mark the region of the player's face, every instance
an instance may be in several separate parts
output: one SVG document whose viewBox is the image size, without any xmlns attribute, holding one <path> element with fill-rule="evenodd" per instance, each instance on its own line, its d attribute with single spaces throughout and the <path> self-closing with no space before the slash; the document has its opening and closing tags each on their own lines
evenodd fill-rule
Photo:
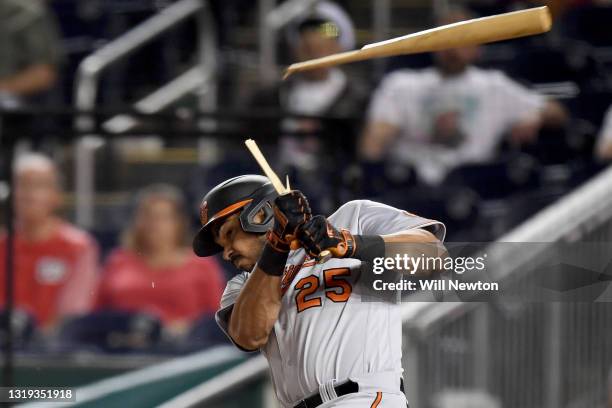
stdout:
<svg viewBox="0 0 612 408">
<path fill-rule="evenodd" d="M 235 214 L 226 218 L 220 225 L 213 229 L 215 242 L 223 248 L 223 258 L 227 261 L 231 262 L 238 270 L 250 272 L 254 267 L 263 249 L 265 241 L 265 235 L 246 232 L 242 229 L 239 218 L 239 214 Z"/>
<path fill-rule="evenodd" d="M 16 175 L 15 182 L 15 209 L 17 218 L 22 222 L 29 223 L 39 222 L 53 214 L 55 210 L 59 207 L 61 201 L 58 184 L 57 175 L 53 169 L 49 168 L 23 170 Z"/>
<path fill-rule="evenodd" d="M 339 52 L 340 48 L 337 40 L 334 38 L 327 37 L 315 30 L 307 30 L 301 33 L 299 42 L 295 51 L 297 61 L 303 61 L 324 57 Z M 326 78 L 329 70 L 326 68 L 321 69 L 306 71 L 302 73 L 305 78 L 313 80 L 322 80 Z"/>
</svg>

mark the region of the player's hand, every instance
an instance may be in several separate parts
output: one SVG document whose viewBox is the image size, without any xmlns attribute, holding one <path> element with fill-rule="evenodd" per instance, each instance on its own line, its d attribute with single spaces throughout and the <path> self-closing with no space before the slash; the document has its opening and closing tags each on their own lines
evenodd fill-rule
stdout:
<svg viewBox="0 0 612 408">
<path fill-rule="evenodd" d="M 311 218 L 311 210 L 308 201 L 302 192 L 298 190 L 293 190 L 287 194 L 282 195 L 276 198 L 274 204 L 274 217 L 275 219 L 273 228 L 269 232 L 267 237 L 270 244 L 276 249 L 282 251 L 289 251 L 292 241 L 296 240 L 298 228 Z"/>
<path fill-rule="evenodd" d="M 317 258 L 323 250 L 329 250 L 335 258 L 342 258 L 351 257 L 354 252 L 354 238 L 348 230 L 339 230 L 329 223 L 327 219 L 322 215 L 318 215 L 313 217 L 302 226 L 298 232 L 298 238 L 309 255 Z"/>
</svg>

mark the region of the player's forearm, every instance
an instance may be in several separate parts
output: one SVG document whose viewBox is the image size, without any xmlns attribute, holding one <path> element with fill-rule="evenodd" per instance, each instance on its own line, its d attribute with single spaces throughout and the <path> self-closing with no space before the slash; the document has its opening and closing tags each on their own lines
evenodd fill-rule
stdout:
<svg viewBox="0 0 612 408">
<path fill-rule="evenodd" d="M 352 257 L 367 263 L 373 264 L 377 258 L 393 258 L 406 256 L 412 258 L 444 258 L 448 255 L 444 245 L 433 234 L 428 231 L 420 229 L 416 229 L 388 235 L 354 235 L 354 251 Z M 413 270 L 407 271 L 413 276 L 428 277 L 437 271 L 421 267 L 417 270 Z M 440 262 L 430 262 L 429 265 L 436 266 Z"/>
<path fill-rule="evenodd" d="M 229 324 L 229 333 L 234 342 L 246 349 L 251 350 L 259 349 L 266 344 L 272 328 L 278 317 L 281 303 L 280 282 L 281 277 L 271 276 L 256 268 L 235 302 Z"/>
<path fill-rule="evenodd" d="M 423 257 L 432 259 L 437 258 L 445 259 L 449 255 L 443 243 L 439 240 L 430 232 L 422 229 L 416 229 L 395 234 L 382 236 L 385 243 L 385 257 L 394 258 L 398 255 L 402 256 L 406 255 L 413 258 Z M 427 277 L 440 271 L 432 269 L 421 268 L 410 274 L 413 276 Z M 430 262 L 433 267 L 437 266 L 439 262 Z"/>
<path fill-rule="evenodd" d="M 259 349 L 267 343 L 268 337 L 279 314 L 281 302 L 281 278 L 288 256 L 289 249 L 287 244 L 274 238 L 271 230 L 267 235 L 267 240 L 256 266 L 235 304 L 230 321 L 229 333 L 232 338 L 236 343 L 246 349 L 251 350 Z"/>
</svg>

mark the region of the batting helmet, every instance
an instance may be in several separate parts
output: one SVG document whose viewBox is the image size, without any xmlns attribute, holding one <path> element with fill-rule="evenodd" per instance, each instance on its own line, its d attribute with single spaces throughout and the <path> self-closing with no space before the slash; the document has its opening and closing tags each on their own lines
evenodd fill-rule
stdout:
<svg viewBox="0 0 612 408">
<path fill-rule="evenodd" d="M 264 233 L 273 226 L 273 211 L 271 205 L 266 205 L 275 199 L 278 195 L 271 182 L 266 177 L 257 175 L 244 175 L 229 179 L 221 183 L 208 192 L 203 199 L 200 206 L 200 219 L 202 227 L 193 240 L 193 250 L 198 256 L 205 257 L 221 252 L 223 248 L 214 241 L 211 226 L 215 222 L 241 210 L 239 219 L 243 230 L 247 232 L 258 233 Z M 264 213 L 264 218 L 262 222 L 255 222 L 254 217 L 261 209 Z"/>
</svg>

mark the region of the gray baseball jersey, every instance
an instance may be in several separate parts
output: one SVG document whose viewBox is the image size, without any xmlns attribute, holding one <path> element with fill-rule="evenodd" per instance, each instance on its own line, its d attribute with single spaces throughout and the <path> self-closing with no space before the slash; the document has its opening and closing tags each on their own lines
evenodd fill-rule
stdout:
<svg viewBox="0 0 612 408">
<path fill-rule="evenodd" d="M 320 265 L 308 258 L 304 250 L 290 251 L 282 281 L 282 306 L 267 343 L 261 350 L 269 362 L 272 381 L 278 398 L 283 406 L 290 407 L 298 401 L 318 390 L 320 385 L 334 379 L 341 381 L 375 373 L 386 373 L 399 380 L 403 370 L 401 366 L 401 318 L 398 303 L 361 301 L 366 289 L 360 287 L 361 261 L 354 259 L 332 259 Z M 346 203 L 328 218 L 333 226 L 349 230 L 352 234 L 371 235 L 385 235 L 418 228 L 428 229 L 440 240 L 444 239 L 445 229 L 442 223 L 420 217 L 386 205 L 366 200 L 359 200 Z M 229 281 L 221 300 L 221 308 L 217 313 L 217 323 L 226 334 L 232 307 L 250 273 L 242 272 Z"/>
</svg>

